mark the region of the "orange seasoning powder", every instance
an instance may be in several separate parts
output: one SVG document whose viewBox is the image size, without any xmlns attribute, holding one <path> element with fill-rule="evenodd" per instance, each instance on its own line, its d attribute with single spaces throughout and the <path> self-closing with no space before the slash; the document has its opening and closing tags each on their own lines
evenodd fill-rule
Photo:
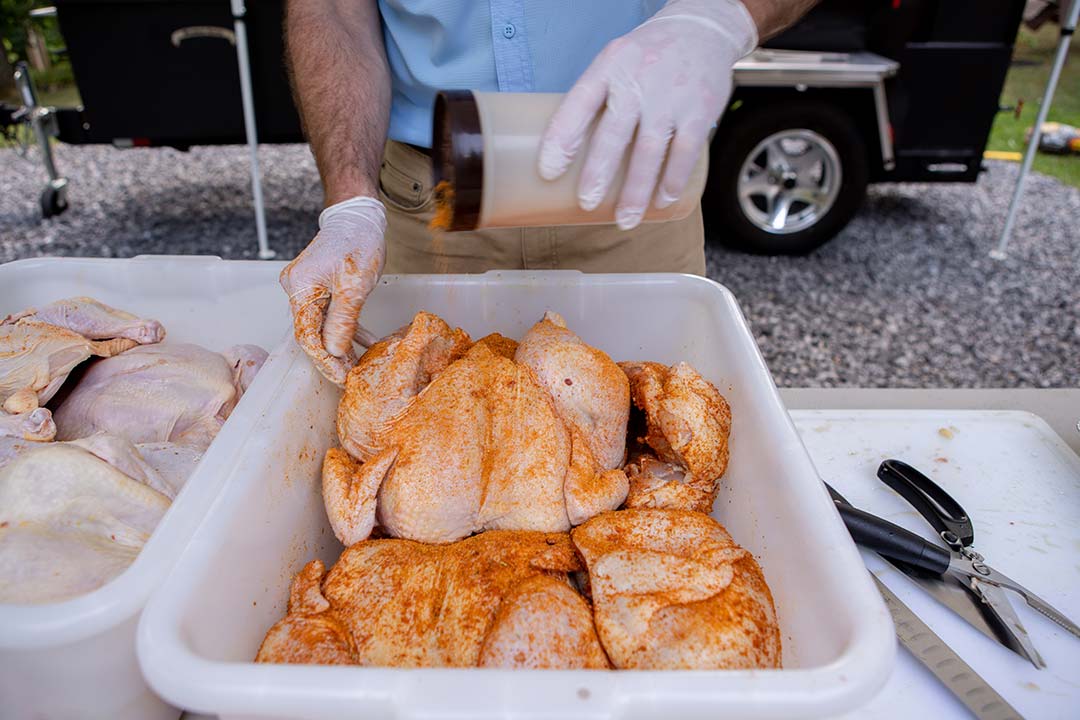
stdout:
<svg viewBox="0 0 1080 720">
<path fill-rule="evenodd" d="M 433 232 L 445 231 L 449 229 L 453 218 L 454 198 L 454 188 L 449 180 L 440 180 L 434 188 L 435 204 L 435 213 L 427 228 Z"/>
</svg>

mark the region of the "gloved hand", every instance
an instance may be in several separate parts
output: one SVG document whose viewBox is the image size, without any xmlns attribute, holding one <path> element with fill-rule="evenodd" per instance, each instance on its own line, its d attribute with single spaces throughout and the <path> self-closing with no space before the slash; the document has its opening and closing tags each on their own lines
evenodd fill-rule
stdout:
<svg viewBox="0 0 1080 720">
<path fill-rule="evenodd" d="M 352 344 L 354 337 L 361 345 L 368 346 L 377 339 L 357 323 L 363 304 L 380 277 L 385 259 L 385 209 L 381 202 L 372 197 L 356 197 L 326 208 L 319 216 L 319 231 L 306 249 L 284 268 L 279 279 L 289 298 L 296 340 L 325 377 L 339 386 L 344 385 L 345 377 L 357 360 Z"/>
<path fill-rule="evenodd" d="M 541 176 L 550 180 L 563 175 L 584 143 L 595 115 L 604 108 L 591 139 L 577 194 L 583 210 L 593 210 L 605 199 L 637 128 L 627 174 L 616 203 L 616 222 L 624 231 L 638 226 L 656 190 L 656 207 L 663 208 L 675 202 L 683 191 L 711 130 L 725 109 L 732 91 L 732 69 L 735 62 L 753 50 L 758 40 L 756 24 L 740 0 L 670 0 L 658 13 L 629 33 L 610 42 L 578 80 L 552 118 L 541 142 L 538 165 Z M 671 148 L 662 179 L 657 185 L 669 144 Z"/>
</svg>

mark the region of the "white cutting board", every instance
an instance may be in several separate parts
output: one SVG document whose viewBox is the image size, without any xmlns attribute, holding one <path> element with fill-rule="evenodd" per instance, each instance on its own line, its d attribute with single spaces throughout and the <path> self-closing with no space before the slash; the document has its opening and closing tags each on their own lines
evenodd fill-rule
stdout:
<svg viewBox="0 0 1080 720">
<path fill-rule="evenodd" d="M 820 475 L 854 505 L 931 539 L 934 530 L 908 503 L 875 477 L 879 462 L 890 457 L 908 462 L 946 489 L 966 509 L 974 524 L 975 547 L 993 567 L 1030 588 L 1076 622 L 1080 622 L 1080 460 L 1042 419 L 1029 413 L 1007 411 L 809 410 L 790 412 Z M 1080 718 L 1080 641 L 1009 593 L 1010 600 L 1048 666 L 1042 670 L 978 632 L 873 553 L 863 552 L 868 568 L 1026 718 Z M 893 677 L 869 704 L 845 718 L 965 718 L 971 715 L 908 651 L 900 649 Z"/>
</svg>

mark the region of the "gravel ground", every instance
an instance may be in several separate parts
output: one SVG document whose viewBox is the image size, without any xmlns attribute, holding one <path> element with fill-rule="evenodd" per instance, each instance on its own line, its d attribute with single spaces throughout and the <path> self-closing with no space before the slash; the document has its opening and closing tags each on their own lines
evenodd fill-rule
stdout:
<svg viewBox="0 0 1080 720">
<path fill-rule="evenodd" d="M 1045 176 L 1032 175 L 1008 261 L 998 263 L 986 257 L 999 232 L 1015 178 L 1016 166 L 992 162 L 978 185 L 891 185 L 872 188 L 864 208 L 847 229 L 824 248 L 802 258 L 759 258 L 730 252 L 715 244 L 708 246 L 709 276 L 726 284 L 739 299 L 779 385 L 832 387 L 1074 387 L 1080 384 L 1080 192 Z M 106 147 L 57 147 L 57 162 L 71 180 L 71 209 L 59 218 L 42 222 L 36 201 L 44 178 L 40 166 L 7 149 L 0 151 L 0 262 L 41 255 L 128 256 L 143 253 L 201 253 L 233 258 L 254 258 L 255 239 L 243 148 L 197 148 L 186 154 L 168 149 L 119 151 Z M 282 258 L 292 257 L 312 236 L 321 199 L 315 166 L 305 146 L 275 146 L 261 149 L 270 240 Z"/>
</svg>

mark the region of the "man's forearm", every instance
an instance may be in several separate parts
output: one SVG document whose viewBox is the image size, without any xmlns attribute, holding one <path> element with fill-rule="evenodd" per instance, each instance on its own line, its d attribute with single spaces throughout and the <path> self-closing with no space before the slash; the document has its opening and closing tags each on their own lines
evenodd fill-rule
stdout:
<svg viewBox="0 0 1080 720">
<path fill-rule="evenodd" d="M 323 184 L 326 204 L 330 205 L 358 195 L 376 196 L 379 170 L 389 121 L 390 80 L 376 0 L 288 0 L 286 12 L 286 31 L 287 55 L 294 94 L 306 135 L 311 145 Z"/>
<path fill-rule="evenodd" d="M 819 0 L 742 0 L 757 26 L 760 43 L 769 38 L 777 34 L 801 18 Z"/>
</svg>

